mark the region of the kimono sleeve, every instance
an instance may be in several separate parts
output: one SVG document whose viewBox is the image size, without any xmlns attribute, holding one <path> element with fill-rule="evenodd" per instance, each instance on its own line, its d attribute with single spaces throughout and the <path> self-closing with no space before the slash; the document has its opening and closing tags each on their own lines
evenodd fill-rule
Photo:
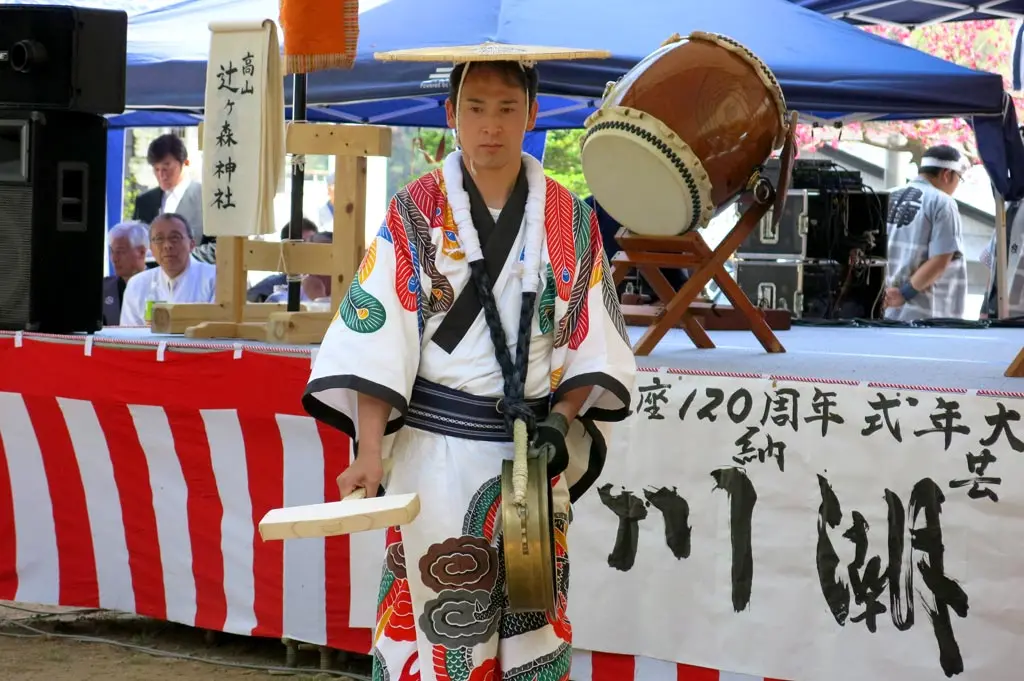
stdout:
<svg viewBox="0 0 1024 681">
<path fill-rule="evenodd" d="M 363 393 L 384 401 L 392 406 L 385 433 L 390 434 L 402 427 L 419 362 L 420 352 L 419 303 L 419 267 L 406 236 L 405 226 L 393 199 L 384 223 L 369 248 L 350 287 L 325 335 L 315 359 L 302 402 L 306 412 L 358 441 L 358 394 Z"/>
<path fill-rule="evenodd" d="M 628 417 L 636 370 L 636 364 L 611 273 L 611 268 L 604 250 L 596 214 L 587 204 L 575 198 L 574 213 L 574 239 L 577 255 L 577 265 L 567 311 L 560 323 L 556 335 L 556 347 L 567 342 L 568 349 L 560 370 L 561 374 L 553 396 L 555 403 L 569 391 L 588 386 L 594 387 L 579 415 L 594 421 L 620 421 Z"/>
</svg>

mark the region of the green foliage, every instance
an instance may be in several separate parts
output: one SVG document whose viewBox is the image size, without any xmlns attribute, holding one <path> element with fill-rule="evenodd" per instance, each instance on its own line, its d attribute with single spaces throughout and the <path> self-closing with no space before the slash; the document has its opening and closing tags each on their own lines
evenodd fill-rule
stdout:
<svg viewBox="0 0 1024 681">
<path fill-rule="evenodd" d="M 451 131 L 447 129 L 434 129 L 393 127 L 392 132 L 392 153 L 388 163 L 388 171 L 387 192 L 389 197 L 393 195 L 402 187 L 440 165 L 440 163 L 428 163 L 427 157 L 435 157 L 442 137 L 446 138 L 446 146 L 442 158 L 454 149 L 454 141 Z"/>
<path fill-rule="evenodd" d="M 392 133 L 392 153 L 388 165 L 388 196 L 393 195 L 400 188 L 441 164 L 428 162 L 428 156 L 432 159 L 436 156 L 441 139 L 445 137 L 445 148 L 442 158 L 453 150 L 455 146 L 452 130 L 440 129 L 395 128 Z M 548 175 L 582 198 L 590 194 L 581 167 L 579 151 L 583 130 L 555 130 L 548 132 L 545 151 L 544 166 Z"/>
<path fill-rule="evenodd" d="M 587 197 L 590 193 L 583 174 L 580 158 L 580 143 L 584 130 L 554 130 L 548 132 L 545 150 L 544 165 L 548 175 L 581 198 Z"/>
<path fill-rule="evenodd" d="M 134 213 L 135 204 L 137 196 L 146 189 L 137 180 L 134 174 L 126 173 L 124 182 L 122 206 L 122 220 L 127 220 L 131 219 Z"/>
</svg>

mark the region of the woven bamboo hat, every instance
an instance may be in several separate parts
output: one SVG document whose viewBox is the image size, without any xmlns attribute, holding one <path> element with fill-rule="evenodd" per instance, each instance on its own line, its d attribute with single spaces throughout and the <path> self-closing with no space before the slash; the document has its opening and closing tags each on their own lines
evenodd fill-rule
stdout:
<svg viewBox="0 0 1024 681">
<path fill-rule="evenodd" d="M 530 67 L 541 61 L 596 59 L 610 58 L 611 53 L 607 51 L 541 46 L 507 44 L 495 42 L 486 42 L 477 45 L 433 47 L 391 51 L 375 53 L 374 58 L 381 61 L 426 62 L 446 62 L 457 63 L 496 61 L 514 61 Z"/>
</svg>

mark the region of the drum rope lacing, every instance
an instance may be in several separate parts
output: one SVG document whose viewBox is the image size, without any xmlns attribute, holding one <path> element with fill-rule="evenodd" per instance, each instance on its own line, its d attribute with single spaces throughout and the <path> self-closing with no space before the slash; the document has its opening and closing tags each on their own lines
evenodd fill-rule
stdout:
<svg viewBox="0 0 1024 681">
<path fill-rule="evenodd" d="M 702 207 L 696 180 L 681 157 L 673 151 L 669 145 L 656 135 L 636 125 L 620 121 L 607 121 L 593 125 L 585 134 L 581 142 L 581 146 L 593 134 L 601 130 L 621 130 L 639 137 L 653 146 L 664 155 L 680 174 L 690 191 L 692 210 L 692 216 L 688 230 L 697 229 L 702 215 Z"/>
</svg>

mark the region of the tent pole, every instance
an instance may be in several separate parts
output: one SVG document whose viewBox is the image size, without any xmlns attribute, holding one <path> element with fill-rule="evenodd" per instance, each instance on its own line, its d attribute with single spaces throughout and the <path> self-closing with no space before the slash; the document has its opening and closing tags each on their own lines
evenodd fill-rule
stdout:
<svg viewBox="0 0 1024 681">
<path fill-rule="evenodd" d="M 291 207 L 288 240 L 295 241 L 302 241 L 302 229 L 305 173 L 304 175 L 304 156 L 293 156 L 292 161 L 291 192 Z M 303 73 L 295 73 L 293 77 L 292 116 L 292 122 L 305 121 L 307 114 L 307 75 Z M 301 290 L 301 275 L 288 274 L 288 289 L 287 312 L 296 312 L 300 310 Z"/>
<path fill-rule="evenodd" d="M 997 301 L 997 313 L 999 319 L 1007 319 L 1009 315 L 1009 307 L 1006 271 L 1008 263 L 1007 244 L 1006 203 L 993 184 L 993 193 L 996 207 L 995 214 L 996 246 L 994 256 L 994 270 L 996 279 Z"/>
</svg>

